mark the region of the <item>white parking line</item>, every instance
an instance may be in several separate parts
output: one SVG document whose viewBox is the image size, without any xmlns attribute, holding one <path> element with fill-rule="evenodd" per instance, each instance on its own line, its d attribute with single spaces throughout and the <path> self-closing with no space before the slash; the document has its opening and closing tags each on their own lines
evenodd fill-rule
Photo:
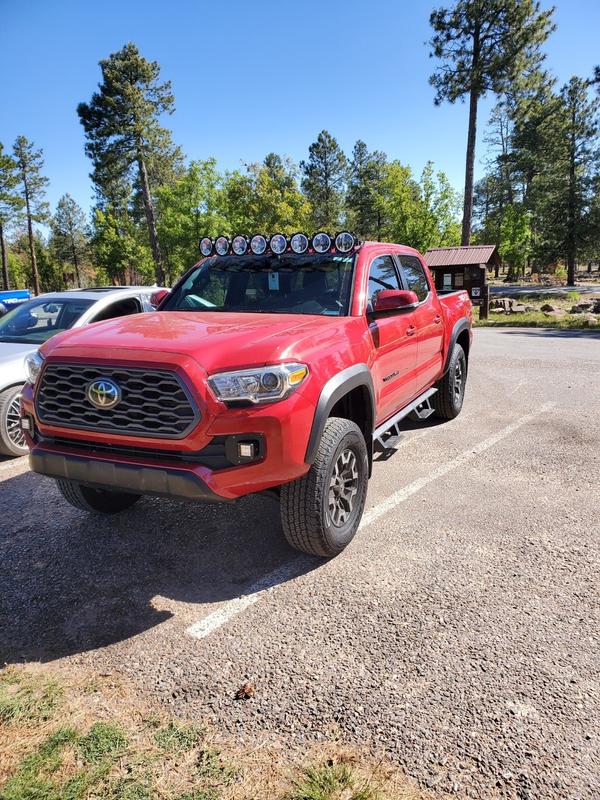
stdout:
<svg viewBox="0 0 600 800">
<path fill-rule="evenodd" d="M 359 530 L 364 529 L 431 483 L 472 460 L 520 428 L 553 408 L 555 403 L 550 402 L 543 405 L 535 412 L 523 416 L 491 436 L 447 462 L 442 464 L 427 475 L 412 482 L 399 490 L 370 510 L 363 517 Z M 300 556 L 263 577 L 249 588 L 249 592 L 225 603 L 221 608 L 188 627 L 185 632 L 198 639 L 203 639 L 260 599 L 265 594 L 273 591 L 274 586 L 301 574 L 308 565 L 314 565 L 314 560 L 306 556 Z"/>
</svg>

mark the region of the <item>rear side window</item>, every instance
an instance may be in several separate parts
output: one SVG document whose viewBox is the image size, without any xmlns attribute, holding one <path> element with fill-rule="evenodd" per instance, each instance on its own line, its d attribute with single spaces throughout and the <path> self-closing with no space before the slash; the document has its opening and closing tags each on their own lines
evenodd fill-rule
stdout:
<svg viewBox="0 0 600 800">
<path fill-rule="evenodd" d="M 372 262 L 369 273 L 368 298 L 368 302 L 367 309 L 372 311 L 377 294 L 383 290 L 399 290 L 400 286 L 396 267 L 393 258 L 388 255 L 378 257 Z"/>
<path fill-rule="evenodd" d="M 419 259 L 414 256 L 401 255 L 399 258 L 401 262 L 403 275 L 407 289 L 416 293 L 420 302 L 426 299 L 430 289 L 425 271 Z"/>
<path fill-rule="evenodd" d="M 134 298 L 125 298 L 112 303 L 104 309 L 99 312 L 91 321 L 96 322 L 103 321 L 132 314 L 141 313 L 141 307 L 139 301 Z"/>
</svg>

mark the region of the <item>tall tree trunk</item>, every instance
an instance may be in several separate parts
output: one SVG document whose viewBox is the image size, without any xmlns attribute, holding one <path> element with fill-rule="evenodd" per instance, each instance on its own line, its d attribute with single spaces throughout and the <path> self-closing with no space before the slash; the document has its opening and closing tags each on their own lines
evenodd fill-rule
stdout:
<svg viewBox="0 0 600 800">
<path fill-rule="evenodd" d="M 138 165 L 143 198 L 145 213 L 155 268 L 156 281 L 159 286 L 163 286 L 165 281 L 162 255 L 160 249 L 157 232 L 155 214 L 150 191 L 146 166 L 143 158 L 140 154 L 138 157 Z"/>
<path fill-rule="evenodd" d="M 464 200 L 462 227 L 461 245 L 470 245 L 472 213 L 473 209 L 474 169 L 477 123 L 478 89 L 474 87 L 470 90 L 469 109 L 469 118 L 466 158 Z"/>
<path fill-rule="evenodd" d="M 36 295 L 40 295 L 40 283 L 35 250 L 35 244 L 33 232 L 32 218 L 30 206 L 29 189 L 27 180 L 27 176 L 24 171 L 22 175 L 23 181 L 26 205 L 26 211 L 28 235 L 31 262 L 34 293 Z"/>
<path fill-rule="evenodd" d="M 567 285 L 571 286 L 575 286 L 576 246 L 576 152 L 575 127 L 576 122 L 575 111 L 575 107 L 574 103 L 571 112 L 571 119 L 572 129 L 570 139 L 569 164 L 569 181 L 568 200 L 567 223 Z"/>
<path fill-rule="evenodd" d="M 3 227 L 2 223 L 0 223 L 0 245 L 2 265 L 2 273 L 4 290 L 8 291 L 10 289 L 10 285 L 8 269 L 8 259 Z"/>
<path fill-rule="evenodd" d="M 81 289 L 81 282 L 79 268 L 79 261 L 76 250 L 74 236 L 71 232 L 71 243 L 73 259 L 77 282 L 77 287 Z"/>
</svg>

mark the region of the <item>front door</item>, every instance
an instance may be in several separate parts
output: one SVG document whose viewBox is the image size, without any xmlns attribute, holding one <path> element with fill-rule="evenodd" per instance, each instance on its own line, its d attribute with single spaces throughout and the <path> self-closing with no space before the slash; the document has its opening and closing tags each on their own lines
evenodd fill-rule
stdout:
<svg viewBox="0 0 600 800">
<path fill-rule="evenodd" d="M 374 360 L 371 366 L 377 398 L 377 424 L 381 423 L 413 398 L 416 392 L 416 379 L 417 339 L 414 312 L 397 310 L 377 313 L 373 312 L 375 298 L 379 291 L 393 289 L 397 290 L 401 288 L 395 259 L 390 255 L 383 255 L 375 258 L 371 264 L 369 274 L 367 307 L 368 323 L 374 351 Z"/>
</svg>

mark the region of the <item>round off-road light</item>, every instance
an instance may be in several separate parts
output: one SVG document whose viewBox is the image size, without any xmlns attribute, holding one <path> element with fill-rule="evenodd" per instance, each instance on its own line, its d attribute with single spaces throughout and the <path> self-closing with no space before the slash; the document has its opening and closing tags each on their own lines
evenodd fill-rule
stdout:
<svg viewBox="0 0 600 800">
<path fill-rule="evenodd" d="M 312 242 L 312 246 L 316 253 L 324 253 L 328 251 L 331 247 L 331 239 L 330 235 L 324 232 L 319 232 L 313 236 Z"/>
<path fill-rule="evenodd" d="M 233 238 L 232 243 L 232 249 L 235 255 L 241 256 L 245 254 L 248 248 L 248 241 L 246 237 L 241 235 L 238 235 Z"/>
<path fill-rule="evenodd" d="M 354 248 L 356 241 L 354 236 L 350 232 L 346 231 L 342 231 L 336 235 L 335 242 L 336 249 L 340 252 L 344 253 L 348 253 Z"/>
<path fill-rule="evenodd" d="M 308 249 L 309 243 L 308 237 L 302 233 L 295 233 L 291 238 L 291 247 L 293 252 L 297 254 L 302 254 Z"/>
<path fill-rule="evenodd" d="M 278 255 L 284 253 L 286 249 L 287 245 L 287 241 L 286 237 L 282 234 L 277 233 L 273 235 L 270 239 L 270 248 L 272 252 Z"/>
<path fill-rule="evenodd" d="M 263 255 L 267 247 L 267 241 L 265 237 L 261 235 L 254 235 L 251 240 L 250 246 L 253 253 L 257 255 Z"/>
<path fill-rule="evenodd" d="M 226 236 L 221 236 L 216 239 L 215 244 L 215 249 L 218 255 L 223 256 L 227 255 L 230 246 L 229 241 Z"/>
<path fill-rule="evenodd" d="M 203 237 L 200 242 L 200 251 L 203 256 L 210 256 L 213 248 L 213 244 L 212 240 L 208 237 Z"/>
<path fill-rule="evenodd" d="M 273 391 L 279 388 L 281 381 L 280 376 L 273 372 L 264 372 L 261 378 L 261 382 L 264 388 L 270 391 Z"/>
</svg>

